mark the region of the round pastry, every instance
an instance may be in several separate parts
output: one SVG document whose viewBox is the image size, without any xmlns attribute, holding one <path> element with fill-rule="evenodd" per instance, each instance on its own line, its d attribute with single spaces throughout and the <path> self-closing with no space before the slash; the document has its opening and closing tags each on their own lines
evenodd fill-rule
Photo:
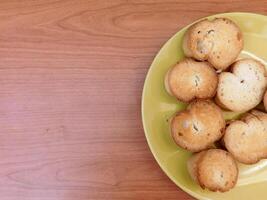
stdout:
<svg viewBox="0 0 267 200">
<path fill-rule="evenodd" d="M 211 147 L 214 142 L 218 140 L 223 136 L 224 132 L 225 125 L 225 121 L 223 117 L 221 109 L 217 105 L 212 102 L 208 100 L 196 100 L 190 104 L 186 110 L 177 113 L 175 117 L 172 118 L 171 123 L 171 133 L 173 138 L 177 145 L 192 152 L 197 152 Z"/>
<path fill-rule="evenodd" d="M 212 191 L 216 191 L 225 192 L 229 190 L 235 186 L 237 181 L 238 175 L 238 170 L 237 165 L 235 161 L 231 155 L 226 151 L 219 149 L 211 149 L 206 151 L 198 153 L 201 155 L 194 155 L 198 157 L 193 159 L 193 163 L 191 160 L 191 168 L 195 170 L 194 174 L 195 174 L 198 184 L 204 189 L 206 188 Z"/>
<path fill-rule="evenodd" d="M 217 70 L 224 70 L 232 64 L 236 59 L 240 53 L 243 47 L 243 37 L 240 29 L 234 22 L 229 19 L 223 18 L 216 18 L 211 21 L 207 19 L 200 21 L 189 27 L 184 36 L 183 42 L 183 46 L 184 52 L 187 57 L 192 57 L 198 60 L 202 61 L 206 60 L 214 66 Z"/>
<path fill-rule="evenodd" d="M 167 91 L 170 95 L 175 96 L 179 100 L 186 102 L 188 102 L 196 98 L 204 99 L 206 98 L 210 98 L 214 96 L 216 92 L 218 81 L 217 75 L 215 71 L 212 67 L 208 62 L 198 62 L 192 59 L 186 58 L 176 64 L 173 68 L 169 70 L 165 77 L 165 87 Z"/>
</svg>

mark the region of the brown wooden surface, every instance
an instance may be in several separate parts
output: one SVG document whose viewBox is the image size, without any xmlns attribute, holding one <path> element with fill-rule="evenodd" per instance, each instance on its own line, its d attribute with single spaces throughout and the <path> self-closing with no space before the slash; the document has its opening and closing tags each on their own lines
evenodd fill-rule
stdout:
<svg viewBox="0 0 267 200">
<path fill-rule="evenodd" d="M 189 0 L 176 1 L 142 0 L 16 0 L 0 0 L 0 196 L 0 200 L 123 200 L 134 199 L 138 200 L 177 199 L 184 200 L 192 198 L 175 186 L 161 170 L 150 152 L 143 133 L 140 109 L 142 87 L 146 73 L 156 53 L 165 41 L 182 27 L 201 17 L 219 12 L 236 11 L 248 11 L 267 14 L 266 1 L 239 0 L 235 1 Z"/>
</svg>

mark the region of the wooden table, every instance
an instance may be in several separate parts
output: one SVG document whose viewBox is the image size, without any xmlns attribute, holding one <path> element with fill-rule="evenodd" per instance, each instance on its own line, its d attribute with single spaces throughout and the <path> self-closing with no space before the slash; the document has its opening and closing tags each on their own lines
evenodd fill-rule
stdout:
<svg viewBox="0 0 267 200">
<path fill-rule="evenodd" d="M 219 12 L 238 11 L 248 11 L 267 14 L 266 1 L 239 0 L 233 1 L 223 1 L 201 0 L 193 1 L 185 0 L 179 1 L 137 0 L 0 0 L 0 9 L 0 129 L 0 200 L 9 200 L 146 200 L 175 199 L 183 200 L 192 198 L 173 184 L 159 167 L 149 150 L 142 128 L 140 107 L 142 88 L 146 73 L 154 56 L 167 39 L 184 26 L 201 17 Z"/>
</svg>

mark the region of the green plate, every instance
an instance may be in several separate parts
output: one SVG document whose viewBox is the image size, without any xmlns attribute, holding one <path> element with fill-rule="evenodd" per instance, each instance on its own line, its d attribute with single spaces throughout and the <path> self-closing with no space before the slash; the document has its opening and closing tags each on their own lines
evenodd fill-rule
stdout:
<svg viewBox="0 0 267 200">
<path fill-rule="evenodd" d="M 174 183 L 186 192 L 198 199 L 227 199 L 232 200 L 239 199 L 246 200 L 255 199 L 259 200 L 267 199 L 267 161 L 265 160 L 253 165 L 245 165 L 239 164 L 239 179 L 236 187 L 228 192 L 224 193 L 214 192 L 203 190 L 191 180 L 186 168 L 186 163 L 191 154 L 175 145 L 169 133 L 169 126 L 168 119 L 177 111 L 184 109 L 186 105 L 178 101 L 174 98 L 168 95 L 164 87 L 164 77 L 169 68 L 184 57 L 182 46 L 182 38 L 187 26 L 177 33 L 164 45 L 155 58 L 148 72 L 144 86 L 142 100 L 142 118 L 146 137 L 151 150 L 155 158 L 162 169 Z M 226 17 L 231 19 L 238 24 L 242 31 L 244 36 L 245 45 L 240 57 L 253 57 L 260 60 L 266 64 L 267 56 L 267 17 L 262 15 L 247 13 L 225 13 L 207 17 L 211 19 L 215 17 Z M 225 113 L 225 118 L 231 118 L 237 116 L 239 113 Z"/>
</svg>

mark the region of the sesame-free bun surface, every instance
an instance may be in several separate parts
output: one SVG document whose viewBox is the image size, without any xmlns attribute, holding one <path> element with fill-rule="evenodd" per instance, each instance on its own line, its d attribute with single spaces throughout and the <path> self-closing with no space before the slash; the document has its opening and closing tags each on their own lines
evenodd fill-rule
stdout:
<svg viewBox="0 0 267 200">
<path fill-rule="evenodd" d="M 254 108 L 261 102 L 266 88 L 266 74 L 264 65 L 257 61 L 253 59 L 241 59 L 233 64 L 230 72 L 222 72 L 219 76 L 219 81 L 217 90 L 216 101 L 217 102 L 224 107 L 230 110 L 240 112 L 244 112 Z"/>
<path fill-rule="evenodd" d="M 233 155 L 235 159 L 242 163 L 248 164 L 252 164 L 257 162 L 262 159 L 267 158 L 267 114 L 253 109 L 250 113 L 248 113 L 240 120 L 233 121 L 226 129 L 225 134 L 223 139 L 226 149 Z"/>
<path fill-rule="evenodd" d="M 200 156 L 196 169 L 197 169 L 196 175 L 197 173 L 197 179 L 199 184 L 202 188 L 206 188 L 212 191 L 216 191 L 225 192 L 229 190 L 235 186 L 237 181 L 238 175 L 238 170 L 237 165 L 235 161 L 231 155 L 226 151 L 219 149 L 209 149 L 211 150 L 207 150 L 202 156 Z"/>
<path fill-rule="evenodd" d="M 171 123 L 171 133 L 173 138 L 177 145 L 192 152 L 197 152 L 206 149 L 210 148 L 213 143 L 221 138 L 224 132 L 225 125 L 225 121 L 223 117 L 221 109 L 215 104 L 211 101 L 207 100 L 195 100 L 190 104 L 186 110 L 177 113 L 175 117 L 172 118 Z"/>
<path fill-rule="evenodd" d="M 211 65 L 207 62 L 198 62 L 194 60 L 189 58 L 185 58 L 185 59 L 177 63 L 174 67 L 170 69 L 166 75 L 165 80 L 165 87 L 167 91 L 170 95 L 175 96 L 179 100 L 186 102 L 188 102 L 196 98 L 204 99 L 207 98 L 211 98 L 215 95 L 217 87 L 218 81 L 217 75 L 215 71 Z"/>
<path fill-rule="evenodd" d="M 189 27 L 184 36 L 183 42 L 183 46 L 184 52 L 187 57 L 192 57 L 198 60 L 202 61 L 206 60 L 210 63 L 217 69 L 224 70 L 232 64 L 238 56 L 241 51 L 243 47 L 243 37 L 240 29 L 234 22 L 229 19 L 225 18 L 216 18 L 211 21 L 207 19 L 200 21 Z"/>
</svg>

